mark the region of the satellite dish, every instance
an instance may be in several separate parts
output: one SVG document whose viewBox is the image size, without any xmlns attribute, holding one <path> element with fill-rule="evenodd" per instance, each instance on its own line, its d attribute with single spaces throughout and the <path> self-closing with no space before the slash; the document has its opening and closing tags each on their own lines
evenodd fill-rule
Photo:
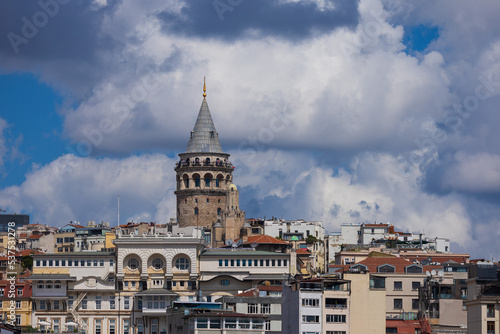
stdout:
<svg viewBox="0 0 500 334">
<path fill-rule="evenodd" d="M 242 239 L 238 239 L 238 241 L 236 243 L 237 246 L 239 246 L 243 244 L 243 240 Z"/>
<path fill-rule="evenodd" d="M 231 246 L 232 248 L 236 248 L 239 246 L 235 243 L 232 243 Z"/>
<path fill-rule="evenodd" d="M 234 242 L 230 239 L 227 239 L 225 243 L 227 246 L 231 246 L 233 243 Z"/>
<path fill-rule="evenodd" d="M 426 274 L 429 278 L 431 275 L 432 274 L 428 271 L 426 271 Z"/>
<path fill-rule="evenodd" d="M 443 277 L 444 276 L 444 272 L 443 271 L 439 271 L 438 274 L 439 277 Z"/>
<path fill-rule="evenodd" d="M 434 276 L 438 273 L 434 270 L 431 271 L 432 276 Z"/>
</svg>

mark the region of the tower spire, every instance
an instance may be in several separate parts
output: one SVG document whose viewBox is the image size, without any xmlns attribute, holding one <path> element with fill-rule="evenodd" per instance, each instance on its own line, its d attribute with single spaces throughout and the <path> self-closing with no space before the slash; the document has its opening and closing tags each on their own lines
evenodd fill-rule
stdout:
<svg viewBox="0 0 500 334">
<path fill-rule="evenodd" d="M 203 95 L 204 99 L 205 99 L 207 95 L 206 93 L 206 89 L 205 76 L 204 78 L 203 93 Z"/>
</svg>

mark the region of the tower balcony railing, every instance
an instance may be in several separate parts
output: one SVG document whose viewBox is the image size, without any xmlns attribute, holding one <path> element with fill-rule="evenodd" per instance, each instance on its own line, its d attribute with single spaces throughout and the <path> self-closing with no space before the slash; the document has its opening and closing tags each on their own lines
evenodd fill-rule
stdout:
<svg viewBox="0 0 500 334">
<path fill-rule="evenodd" d="M 223 163 L 225 162 L 205 162 L 207 161 L 199 162 L 188 162 L 182 161 L 184 162 L 177 162 L 176 164 L 176 168 L 183 167 L 202 167 L 200 166 L 207 167 L 220 167 L 231 168 L 232 164 L 229 162 Z"/>
</svg>

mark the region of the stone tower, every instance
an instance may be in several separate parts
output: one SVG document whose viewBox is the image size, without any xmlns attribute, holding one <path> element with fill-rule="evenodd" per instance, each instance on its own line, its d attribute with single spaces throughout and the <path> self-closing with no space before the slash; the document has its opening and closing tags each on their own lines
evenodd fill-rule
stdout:
<svg viewBox="0 0 500 334">
<path fill-rule="evenodd" d="M 206 87 L 204 83 L 203 92 L 203 99 L 194 128 L 191 132 L 187 148 L 184 153 L 179 154 L 180 160 L 175 166 L 177 185 L 175 193 L 177 200 L 177 220 L 180 227 L 195 226 L 210 228 L 215 224 L 223 227 L 222 239 L 237 238 L 244 221 L 244 212 L 240 210 L 238 206 L 239 196 L 236 188 L 232 183 L 233 166 L 228 160 L 229 154 L 223 152 L 218 137 L 206 99 Z M 219 243 L 225 241 L 213 234 L 213 241 Z"/>
</svg>

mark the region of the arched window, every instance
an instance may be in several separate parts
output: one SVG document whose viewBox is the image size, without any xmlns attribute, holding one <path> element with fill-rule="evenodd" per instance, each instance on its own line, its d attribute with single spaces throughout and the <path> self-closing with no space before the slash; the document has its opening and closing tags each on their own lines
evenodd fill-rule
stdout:
<svg viewBox="0 0 500 334">
<path fill-rule="evenodd" d="M 210 164 L 210 158 L 207 157 L 205 161 L 205 166 L 209 166 Z"/>
<path fill-rule="evenodd" d="M 216 180 L 216 187 L 220 187 L 220 180 L 218 177 Z"/>
<path fill-rule="evenodd" d="M 127 264 L 127 265 L 130 270 L 134 270 L 138 269 L 139 265 L 139 261 L 135 258 L 130 258 Z"/>
<path fill-rule="evenodd" d="M 190 261 L 189 260 L 187 257 L 180 257 L 175 260 L 175 268 L 179 270 L 188 270 L 189 268 Z"/>
<path fill-rule="evenodd" d="M 155 258 L 152 262 L 152 267 L 157 270 L 162 269 L 164 264 L 162 260 L 163 259 L 157 258 Z"/>
<path fill-rule="evenodd" d="M 197 215 L 199 214 L 199 211 L 197 207 L 195 207 L 194 210 L 194 214 Z"/>
<path fill-rule="evenodd" d="M 211 179 L 211 177 L 209 176 L 205 176 L 205 187 L 210 187 Z"/>
<path fill-rule="evenodd" d="M 220 215 L 221 213 L 221 208 L 217 208 L 217 215 Z"/>
<path fill-rule="evenodd" d="M 423 270 L 421 266 L 415 265 L 411 265 L 404 268 L 406 269 L 406 273 L 423 273 Z"/>
<path fill-rule="evenodd" d="M 196 175 L 193 175 L 193 178 L 195 183 L 195 187 L 200 187 L 200 176 L 198 174 L 194 174 Z"/>
<path fill-rule="evenodd" d="M 183 177 L 184 185 L 186 189 L 189 188 L 189 180 L 188 175 L 184 174 L 186 175 L 183 175 Z"/>
</svg>

